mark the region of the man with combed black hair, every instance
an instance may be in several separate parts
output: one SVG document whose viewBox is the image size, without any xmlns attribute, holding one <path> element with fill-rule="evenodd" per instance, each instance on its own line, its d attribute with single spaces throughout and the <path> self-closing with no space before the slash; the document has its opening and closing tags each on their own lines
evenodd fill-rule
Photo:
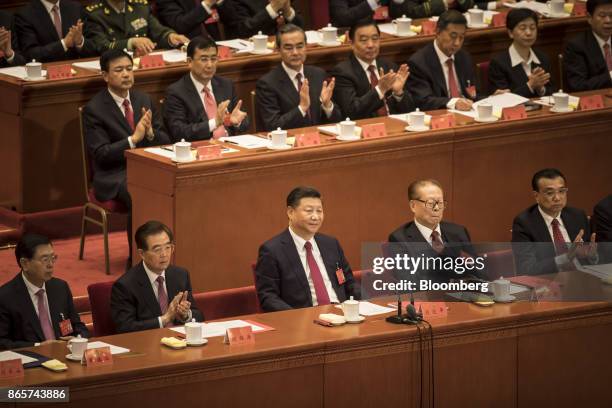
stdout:
<svg viewBox="0 0 612 408">
<path fill-rule="evenodd" d="M 255 273 L 256 288 L 260 304 L 264 311 L 276 311 L 336 303 L 340 303 L 352 296 L 356 299 L 360 298 L 359 287 L 353 276 L 350 266 L 337 239 L 318 232 L 323 222 L 323 206 L 320 193 L 316 189 L 309 187 L 297 187 L 291 191 L 287 197 L 287 216 L 290 224 L 283 232 L 266 242 L 260 247 Z"/>
<path fill-rule="evenodd" d="M 331 73 L 336 80 L 333 99 L 338 104 L 343 115 L 352 119 L 359 119 L 384 116 L 391 114 L 406 113 L 414 110 L 415 106 L 408 88 L 405 83 L 410 74 L 408 64 L 402 64 L 399 68 L 393 63 L 379 57 L 380 47 L 380 29 L 374 22 L 361 22 L 352 27 L 349 31 L 353 52 L 348 59 L 335 66 Z"/>
<path fill-rule="evenodd" d="M 435 40 L 412 55 L 408 61 L 411 72 L 408 82 L 408 86 L 415 100 L 416 105 L 422 110 L 442 109 L 447 108 L 468 111 L 472 108 L 473 101 L 479 98 L 476 86 L 476 80 L 470 55 L 462 49 L 467 25 L 466 18 L 456 10 L 450 10 L 443 13 L 438 20 Z"/>
<path fill-rule="evenodd" d="M 15 249 L 15 258 L 21 270 L 12 280 L 0 287 L 0 350 L 35 346 L 59 339 L 68 340 L 74 336 L 90 337 L 86 327 L 81 321 L 74 307 L 72 294 L 68 285 L 64 280 L 53 277 L 54 267 L 58 259 L 51 242 L 48 238 L 37 234 L 27 233 L 20 239 Z"/>
<path fill-rule="evenodd" d="M 189 274 L 187 270 L 170 264 L 174 248 L 174 240 L 172 232 L 165 224 L 157 221 L 149 221 L 138 228 L 135 235 L 135 241 L 142 261 L 121 276 L 113 285 L 111 295 L 111 313 L 116 329 L 120 333 L 166 327 L 176 324 L 183 324 L 194 319 L 199 322 L 203 321 L 204 317 L 195 304 L 193 297 Z"/>
<path fill-rule="evenodd" d="M 572 269 L 575 259 L 590 261 L 596 257 L 597 249 L 595 242 L 595 234 L 591 234 L 590 226 L 585 211 L 567 206 L 567 196 L 568 190 L 565 177 L 558 169 L 548 168 L 535 172 L 531 183 L 536 204 L 525 210 L 515 217 L 512 228 L 512 235 L 513 249 L 517 273 L 530 275 L 550 273 L 555 273 L 561 270 Z M 586 245 L 581 244 L 588 239 L 591 241 Z"/>
<path fill-rule="evenodd" d="M 168 88 L 163 106 L 163 113 L 164 121 L 172 139 L 177 142 L 184 138 L 187 142 L 214 138 L 243 133 L 248 129 L 249 123 L 246 112 L 241 111 L 242 100 L 238 100 L 232 81 L 216 75 L 218 60 L 218 52 L 216 42 L 208 37 L 195 37 L 189 44 L 187 50 L 187 62 L 191 71 Z"/>
</svg>

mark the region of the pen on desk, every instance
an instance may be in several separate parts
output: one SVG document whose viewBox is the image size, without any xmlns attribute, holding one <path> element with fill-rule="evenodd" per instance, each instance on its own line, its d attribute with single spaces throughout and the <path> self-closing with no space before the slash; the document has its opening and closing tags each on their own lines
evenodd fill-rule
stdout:
<svg viewBox="0 0 612 408">
<path fill-rule="evenodd" d="M 174 150 L 172 145 L 168 146 L 162 146 L 161 149 L 169 151 L 174 152 Z"/>
<path fill-rule="evenodd" d="M 315 319 L 314 318 L 313 323 L 328 327 L 332 327 L 333 325 L 332 323 L 317 319 Z"/>
<path fill-rule="evenodd" d="M 239 145 L 239 143 L 234 141 L 231 141 L 226 139 L 225 141 L 224 139 L 224 142 L 236 145 Z"/>
</svg>

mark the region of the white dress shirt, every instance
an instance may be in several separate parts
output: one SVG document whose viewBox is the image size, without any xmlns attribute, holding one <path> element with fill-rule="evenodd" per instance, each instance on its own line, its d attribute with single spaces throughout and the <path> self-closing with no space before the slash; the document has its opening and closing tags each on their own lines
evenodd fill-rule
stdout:
<svg viewBox="0 0 612 408">
<path fill-rule="evenodd" d="M 439 59 L 440 65 L 441 65 L 445 80 L 445 84 L 447 88 L 448 95 L 450 95 L 449 78 L 449 70 L 447 65 L 447 61 L 450 57 L 453 60 L 453 70 L 459 92 L 462 94 L 461 87 L 454 63 L 454 55 L 449 57 L 445 54 L 442 51 L 438 46 L 435 40 L 433 42 L 435 51 Z M 454 109 L 456 103 L 459 98 L 450 98 L 450 99 L 446 106 L 449 109 Z"/>
<path fill-rule="evenodd" d="M 369 83 L 371 84 L 369 66 L 372 65 L 375 67 L 375 75 L 377 79 L 381 79 L 379 74 L 377 65 L 376 60 L 373 60 L 370 64 L 364 61 L 357 57 L 356 58 L 365 73 Z M 380 99 L 384 99 L 384 95 L 381 91 L 379 86 L 377 85 L 375 89 L 378 94 Z"/>
<path fill-rule="evenodd" d="M 60 16 L 60 26 L 62 21 L 61 18 L 61 5 L 60 7 L 61 0 L 60 0 L 55 4 L 51 3 L 50 1 L 44 0 L 40 0 L 43 5 L 47 11 L 48 13 L 52 23 L 54 22 L 54 14 L 52 11 L 53 7 L 56 6 L 58 7 L 58 12 Z M 60 38 L 62 46 L 63 46 L 65 52 L 69 50 L 68 49 L 63 38 Z M 83 47 L 85 39 L 83 35 L 83 37 L 81 43 L 77 45 L 77 48 L 80 49 Z"/>
<path fill-rule="evenodd" d="M 201 4 L 202 6 L 210 16 L 213 12 L 211 7 L 207 5 L 205 1 L 202 1 Z M 219 6 L 225 1 L 223 0 L 217 0 L 216 5 Z"/>
<path fill-rule="evenodd" d="M 572 242 L 562 220 L 560 214 L 555 218 L 545 213 L 539 205 L 538 210 L 543 218 L 546 225 L 552 241 L 554 244 L 554 236 L 553 232 L 552 221 L 555 219 L 559 222 L 559 228 L 565 242 L 568 243 Z M 564 254 L 555 256 L 555 263 L 559 266 L 566 265 L 569 261 L 567 254 Z"/>
<path fill-rule="evenodd" d="M 47 311 L 49 322 L 53 322 L 52 321 L 50 313 L 50 309 L 47 295 L 45 283 L 40 288 L 36 286 L 28 280 L 24 273 L 22 271 L 22 276 L 37 315 L 39 317 L 38 302 L 38 296 L 35 294 L 41 289 L 45 290 L 43 297 L 45 303 L 47 307 Z"/>
<path fill-rule="evenodd" d="M 313 305 L 314 306 L 318 305 L 314 284 L 312 280 L 307 260 L 307 253 L 305 247 L 306 240 L 305 240 L 292 231 L 291 227 L 289 227 L 289 231 L 292 237 L 304 269 L 309 286 Z M 323 281 L 331 303 L 338 303 L 338 298 L 329 278 L 325 265 L 315 240 L 314 238 L 308 241 L 312 244 L 312 253 L 321 273 Z"/>
<path fill-rule="evenodd" d="M 143 266 L 148 277 L 150 281 L 156 299 L 158 299 L 158 285 L 157 281 L 158 276 L 164 276 L 163 286 L 168 298 L 168 307 L 172 300 L 169 296 L 170 296 L 167 289 L 167 283 L 165 274 L 165 270 L 158 274 L 150 270 L 145 262 L 143 260 Z M 186 322 L 191 321 L 192 317 L 191 308 L 188 312 L 188 316 L 185 320 Z M 158 317 L 159 327 L 164 328 L 161 316 Z"/>
<path fill-rule="evenodd" d="M 421 233 L 429 245 L 433 247 L 433 240 L 431 235 L 434 230 L 430 229 L 430 228 L 425 226 L 420 223 L 415 219 L 414 220 L 415 224 L 420 233 Z M 438 224 L 435 229 L 438 233 L 440 237 L 440 240 L 443 241 L 441 229 L 440 224 Z"/>
<path fill-rule="evenodd" d="M 306 77 L 304 73 L 303 64 L 301 67 L 300 71 L 296 71 L 289 67 L 283 62 L 281 62 L 282 67 L 289 77 L 298 93 L 301 92 L 298 85 L 297 74 L 301 74 L 302 83 Z M 322 109 L 328 118 L 330 117 L 333 111 L 334 106 L 332 101 L 330 108 L 326 108 L 321 104 Z M 308 112 L 303 111 L 300 105 L 298 103 L 298 109 L 304 118 Z"/>
<path fill-rule="evenodd" d="M 605 44 L 608 44 L 611 53 L 612 53 L 612 49 L 611 38 L 608 38 L 607 41 L 606 41 L 601 38 L 594 32 L 593 33 L 593 34 L 599 46 L 601 52 L 604 59 L 605 64 L 606 60 L 604 48 L 603 48 Z M 610 71 L 610 76 L 612 80 L 612 71 Z"/>
<path fill-rule="evenodd" d="M 511 66 L 514 67 L 520 64 L 528 78 L 531 74 L 532 70 L 532 63 L 540 65 L 541 63 L 537 56 L 530 47 L 529 53 L 529 57 L 526 61 L 518 52 L 516 48 L 513 43 L 509 48 L 509 54 L 511 62 Z M 544 95 L 546 90 L 544 85 L 541 88 L 536 90 L 539 95 L 542 96 Z M 531 85 L 527 84 L 531 92 L 534 92 L 534 89 L 532 89 Z"/>
<path fill-rule="evenodd" d="M 190 73 L 190 77 L 194 85 L 201 100 L 203 108 L 205 109 L 206 104 L 203 90 L 205 86 L 215 99 L 212 85 L 210 80 L 206 85 L 203 84 L 194 77 L 192 73 Z M 218 126 L 216 120 L 216 116 L 208 119 L 209 131 L 212 133 Z M 214 104 L 217 104 L 216 99 Z"/>
<path fill-rule="evenodd" d="M 267 11 L 271 19 L 275 20 L 279 15 L 273 8 L 271 4 L 266 5 L 266 11 Z M 291 6 L 290 9 L 289 14 L 284 16 L 287 22 L 291 22 L 295 17 L 296 16 L 295 11 Z"/>
<path fill-rule="evenodd" d="M 129 92 L 128 90 L 128 94 L 126 98 L 124 98 L 116 94 L 109 88 L 108 89 L 108 90 L 111 96 L 117 105 L 121 113 L 125 116 L 125 109 L 123 105 L 124 100 L 128 100 L 131 108 L 134 113 L 134 109 L 130 98 Z M 136 148 L 136 142 L 135 144 L 132 140 L 131 134 L 128 138 L 128 142 L 130 146 L 131 150 L 132 149 Z M 134 119 L 135 117 L 135 112 L 134 114 Z"/>
</svg>

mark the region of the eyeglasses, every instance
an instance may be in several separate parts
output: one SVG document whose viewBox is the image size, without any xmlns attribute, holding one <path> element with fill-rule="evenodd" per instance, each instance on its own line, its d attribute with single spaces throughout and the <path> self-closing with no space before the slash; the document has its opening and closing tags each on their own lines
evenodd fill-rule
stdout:
<svg viewBox="0 0 612 408">
<path fill-rule="evenodd" d="M 54 254 L 52 255 L 47 255 L 43 256 L 39 259 L 33 259 L 44 264 L 48 264 L 57 262 L 58 258 L 58 255 Z"/>
<path fill-rule="evenodd" d="M 416 201 L 420 201 L 418 202 L 424 203 L 425 207 L 430 209 L 434 209 L 436 206 L 441 210 L 445 209 L 448 205 L 448 202 L 446 201 L 425 200 L 417 199 L 413 199 Z"/>
<path fill-rule="evenodd" d="M 159 246 L 153 248 L 149 250 L 148 251 L 153 253 L 158 256 L 164 253 L 169 251 L 172 252 L 174 248 L 174 244 L 167 244 Z"/>
<path fill-rule="evenodd" d="M 568 191 L 568 188 L 562 188 L 558 190 L 549 190 L 539 193 L 545 196 L 546 198 L 550 199 L 554 197 L 555 195 L 566 196 Z"/>
</svg>

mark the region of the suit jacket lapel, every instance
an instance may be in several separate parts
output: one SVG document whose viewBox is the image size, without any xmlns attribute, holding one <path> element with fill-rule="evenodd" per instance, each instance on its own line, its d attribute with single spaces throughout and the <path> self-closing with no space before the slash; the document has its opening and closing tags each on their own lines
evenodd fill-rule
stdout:
<svg viewBox="0 0 612 408">
<path fill-rule="evenodd" d="M 108 106 L 107 111 L 111 113 L 115 118 L 116 123 L 118 123 L 127 133 L 131 135 L 133 131 L 128 124 L 123 111 L 118 107 L 115 101 L 110 93 L 107 88 L 104 101 Z M 136 120 L 136 114 L 135 117 L 135 126 L 138 122 Z M 135 106 L 132 106 L 133 111 Z"/>
<path fill-rule="evenodd" d="M 47 283 L 46 287 L 47 291 L 47 297 L 52 326 L 56 337 L 62 336 L 59 329 L 60 314 L 63 311 L 58 308 L 62 294 L 53 284 L 49 286 Z M 64 316 L 64 318 L 69 318 L 69 316 Z"/>
<path fill-rule="evenodd" d="M 370 88 L 370 82 L 368 77 L 359 62 L 353 54 L 351 54 L 350 59 L 353 71 L 357 80 L 357 86 L 359 87 L 358 94 L 362 95 L 366 93 Z"/>
<path fill-rule="evenodd" d="M 209 119 L 206 114 L 202 99 L 197 90 L 189 74 L 186 74 L 183 78 L 183 87 L 186 92 L 185 96 L 187 99 L 191 108 L 195 110 L 196 116 L 196 120 L 199 121 L 202 119 Z M 213 94 L 215 92 L 213 84 Z"/>
<path fill-rule="evenodd" d="M 315 235 L 314 239 L 315 239 L 325 266 L 328 277 L 338 297 L 337 289 L 338 285 L 337 278 L 335 271 L 340 265 L 336 263 L 337 258 L 333 256 L 334 251 L 330 248 L 326 247 L 320 240 L 318 235 Z"/>
<path fill-rule="evenodd" d="M 44 341 L 45 337 L 41 327 L 39 318 L 37 314 L 26 286 L 20 273 L 15 279 L 17 289 L 17 297 L 23 306 L 21 307 L 24 312 L 24 317 L 27 319 L 25 320 L 30 322 L 38 337 L 39 341 Z"/>
<path fill-rule="evenodd" d="M 40 0 L 35 0 L 37 1 L 33 1 L 34 8 L 33 9 L 35 15 L 36 21 L 45 26 L 44 31 L 48 33 L 54 40 L 59 41 L 60 39 L 57 34 L 55 26 L 50 13 L 47 12 L 47 10 Z M 64 24 L 64 20 L 62 11 L 64 8 L 64 6 L 60 8 L 60 13 L 62 21 L 62 25 Z"/>
<path fill-rule="evenodd" d="M 297 106 L 299 103 L 299 93 L 292 80 L 282 66 L 277 66 L 277 74 L 276 76 L 279 82 L 279 89 L 286 90 L 285 96 L 288 100 L 288 106 Z M 303 75 L 306 75 L 305 71 Z"/>
<path fill-rule="evenodd" d="M 573 241 L 579 233 L 580 227 L 577 223 L 569 214 L 564 207 L 561 213 L 561 218 L 569 236 L 570 241 Z M 591 237 L 583 236 L 583 240 L 586 242 L 590 240 Z M 585 233 L 586 235 L 586 230 Z"/>
<path fill-rule="evenodd" d="M 607 70 L 606 63 L 601 50 L 598 43 L 592 30 L 588 30 L 587 37 L 588 37 L 587 46 L 589 48 L 588 53 L 589 57 L 594 57 L 595 59 L 594 61 L 597 65 L 597 69 L 598 71 L 603 69 Z"/>
<path fill-rule="evenodd" d="M 307 280 L 305 271 L 302 264 L 301 260 L 294 242 L 287 228 L 284 233 L 282 238 L 283 250 L 289 262 L 289 264 L 294 266 L 290 269 L 296 276 L 298 280 L 305 290 L 310 294 L 310 287 Z"/>
<path fill-rule="evenodd" d="M 157 316 L 161 315 L 161 311 L 158 300 L 156 297 L 147 274 L 141 261 L 138 267 L 139 268 L 137 281 L 139 286 L 140 296 L 148 306 L 149 310 L 153 311 Z"/>
<path fill-rule="evenodd" d="M 536 235 L 537 242 L 552 242 L 552 239 L 545 221 L 538 209 L 538 206 L 536 205 L 533 210 L 530 216 L 532 225 L 534 226 L 534 232 Z"/>
<path fill-rule="evenodd" d="M 430 68 L 434 82 L 434 86 L 440 87 L 443 96 L 449 97 L 446 81 L 442 67 L 432 41 L 428 46 L 427 54 L 427 64 Z"/>
<path fill-rule="evenodd" d="M 173 272 L 172 267 L 169 266 L 165 272 L 165 279 L 168 298 L 169 304 L 173 298 L 178 294 L 179 290 L 179 286 L 175 276 Z"/>
</svg>

